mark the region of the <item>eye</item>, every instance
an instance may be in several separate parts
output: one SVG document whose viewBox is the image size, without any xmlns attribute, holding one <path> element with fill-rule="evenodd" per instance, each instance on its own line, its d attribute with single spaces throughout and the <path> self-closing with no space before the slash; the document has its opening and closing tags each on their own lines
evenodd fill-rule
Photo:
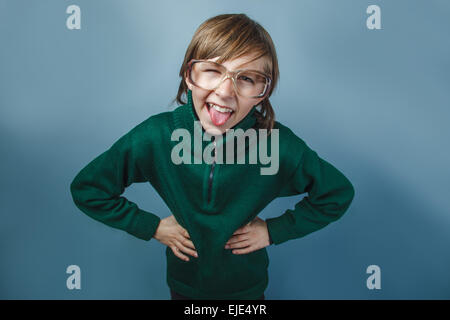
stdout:
<svg viewBox="0 0 450 320">
<path fill-rule="evenodd" d="M 220 72 L 220 71 L 213 69 L 208 69 L 204 70 L 204 72 L 221 73 Z"/>
<path fill-rule="evenodd" d="M 250 83 L 252 84 L 254 83 L 253 79 L 250 78 L 246 76 L 243 75 L 239 77 L 239 79 Z"/>
</svg>

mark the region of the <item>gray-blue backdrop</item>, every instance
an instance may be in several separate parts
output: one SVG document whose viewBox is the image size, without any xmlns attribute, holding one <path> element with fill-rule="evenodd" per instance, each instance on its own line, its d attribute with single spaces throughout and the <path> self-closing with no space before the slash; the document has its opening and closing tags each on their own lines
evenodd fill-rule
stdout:
<svg viewBox="0 0 450 320">
<path fill-rule="evenodd" d="M 70 182 L 83 166 L 108 148 L 122 135 L 151 115 L 172 109 L 179 81 L 178 72 L 188 44 L 196 28 L 206 19 L 219 13 L 245 13 L 262 24 L 272 36 L 278 51 L 281 75 L 279 86 L 272 98 L 278 120 L 289 127 L 323 157 L 342 171 L 354 183 L 356 195 L 350 209 L 339 221 L 306 237 L 268 248 L 270 259 L 270 283 L 265 295 L 270 299 L 450 299 L 450 193 L 449 112 L 450 84 L 450 1 L 325 0 L 291 1 L 192 1 L 58 0 L 36 1 L 0 0 L 0 211 L 0 299 L 169 299 L 169 291 L 165 281 L 165 246 L 154 240 L 147 242 L 93 220 L 74 207 L 69 190 Z M 124 195 L 142 208 L 166 217 L 171 213 L 149 183 L 129 186 Z M 261 214 L 262 218 L 275 217 L 294 205 L 302 196 L 276 199 Z M 70 30 L 66 27 L 67 7 L 72 4 L 81 7 L 81 30 Z M 68 290 L 66 267 L 77 264 L 81 269 L 81 290 Z M 378 5 L 381 10 L 381 30 L 369 30 L 366 25 L 368 5 Z M 369 265 L 378 265 L 381 271 L 381 288 L 370 290 L 366 284 Z"/>
</svg>

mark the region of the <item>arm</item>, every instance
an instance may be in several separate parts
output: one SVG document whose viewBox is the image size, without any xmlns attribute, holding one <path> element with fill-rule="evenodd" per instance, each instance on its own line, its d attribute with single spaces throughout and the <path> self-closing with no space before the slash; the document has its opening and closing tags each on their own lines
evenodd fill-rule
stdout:
<svg viewBox="0 0 450 320">
<path fill-rule="evenodd" d="M 160 218 L 154 214 L 141 209 L 134 203 L 121 196 L 127 187 L 135 182 L 144 182 L 146 180 L 137 163 L 136 148 L 132 130 L 117 141 L 106 151 L 98 156 L 79 172 L 70 185 L 70 189 L 75 205 L 83 212 L 92 218 L 114 228 L 123 230 L 141 239 L 150 240 L 154 234 L 160 222 Z"/>
<path fill-rule="evenodd" d="M 288 209 L 279 217 L 267 219 L 266 221 L 270 237 L 274 244 L 280 244 L 289 240 L 299 238 L 322 228 L 341 217 L 346 211 L 350 205 L 354 197 L 354 189 L 350 181 L 339 171 L 332 165 L 318 156 L 317 153 L 304 144 L 304 151 L 300 160 L 285 190 L 286 194 L 301 194 L 306 192 L 309 194 L 296 204 L 294 210 Z"/>
</svg>

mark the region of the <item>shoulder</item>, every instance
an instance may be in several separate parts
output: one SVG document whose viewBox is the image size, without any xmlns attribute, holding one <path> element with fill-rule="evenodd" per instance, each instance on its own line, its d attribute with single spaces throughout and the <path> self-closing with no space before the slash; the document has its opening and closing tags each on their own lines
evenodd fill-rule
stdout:
<svg viewBox="0 0 450 320">
<path fill-rule="evenodd" d="M 128 133 L 130 137 L 134 144 L 147 144 L 153 141 L 159 141 L 170 131 L 171 123 L 171 116 L 174 111 L 167 111 L 156 114 L 150 116 L 133 127 Z"/>
<path fill-rule="evenodd" d="M 152 134 L 148 131 L 154 131 L 163 130 L 167 128 L 170 124 L 171 115 L 174 111 L 166 111 L 156 114 L 152 115 L 136 125 L 131 131 L 135 134 Z"/>
<path fill-rule="evenodd" d="M 171 115 L 173 111 L 165 111 L 148 117 L 133 127 L 119 139 L 118 143 L 124 148 L 131 151 L 136 157 L 148 157 L 157 146 L 161 145 L 161 141 L 163 141 L 170 130 L 171 120 Z"/>
<path fill-rule="evenodd" d="M 298 167 L 299 163 L 301 162 L 305 152 L 309 151 L 310 149 L 307 143 L 298 135 L 291 129 L 277 120 L 274 124 L 274 129 L 278 130 L 279 143 L 279 147 L 280 163 L 287 167 L 292 169 Z"/>
<path fill-rule="evenodd" d="M 301 152 L 308 148 L 308 144 L 291 129 L 280 122 L 276 120 L 274 124 L 274 129 L 277 129 L 279 137 L 280 143 L 280 147 L 283 147 L 288 150 L 294 151 Z"/>
</svg>

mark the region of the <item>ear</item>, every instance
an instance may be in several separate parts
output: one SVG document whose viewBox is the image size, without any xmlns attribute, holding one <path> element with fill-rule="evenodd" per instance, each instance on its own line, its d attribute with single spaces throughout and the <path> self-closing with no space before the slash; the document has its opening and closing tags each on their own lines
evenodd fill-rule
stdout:
<svg viewBox="0 0 450 320">
<path fill-rule="evenodd" d="M 265 96 L 265 98 L 261 98 L 257 100 L 257 103 L 253 106 L 256 107 L 262 103 L 266 98 Z"/>
<path fill-rule="evenodd" d="M 191 82 L 190 83 L 188 76 L 187 78 L 187 73 L 185 73 L 184 78 L 185 82 L 187 85 L 189 89 L 190 90 L 192 91 L 193 90 L 193 86 Z"/>
</svg>

